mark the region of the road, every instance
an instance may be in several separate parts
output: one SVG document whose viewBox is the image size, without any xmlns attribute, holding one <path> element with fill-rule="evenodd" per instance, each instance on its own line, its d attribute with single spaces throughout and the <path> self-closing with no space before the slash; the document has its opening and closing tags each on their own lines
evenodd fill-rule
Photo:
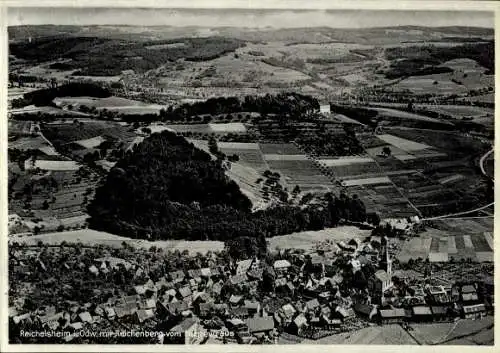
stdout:
<svg viewBox="0 0 500 353">
<path fill-rule="evenodd" d="M 490 177 L 486 172 L 484 168 L 484 163 L 487 157 L 494 152 L 494 148 L 493 148 L 490 150 L 481 157 L 480 162 L 480 168 L 483 175 L 487 177 Z"/>
<path fill-rule="evenodd" d="M 459 216 L 480 211 L 494 205 L 494 201 L 484 206 L 479 207 L 475 209 L 467 211 L 451 214 L 434 217 L 429 218 L 425 218 L 422 220 L 434 220 L 446 218 L 455 216 Z M 481 157 L 480 162 L 480 168 L 483 175 L 489 178 L 490 178 L 485 171 L 484 166 L 484 162 L 489 155 L 494 152 L 494 148 L 493 148 L 487 152 Z"/>
<path fill-rule="evenodd" d="M 471 210 L 461 212 L 452 214 L 449 214 L 445 215 L 422 219 L 422 221 L 429 220 L 436 220 L 446 218 L 463 215 L 480 211 L 494 205 L 494 202 L 493 202 L 491 203 L 490 203 L 481 207 Z"/>
</svg>

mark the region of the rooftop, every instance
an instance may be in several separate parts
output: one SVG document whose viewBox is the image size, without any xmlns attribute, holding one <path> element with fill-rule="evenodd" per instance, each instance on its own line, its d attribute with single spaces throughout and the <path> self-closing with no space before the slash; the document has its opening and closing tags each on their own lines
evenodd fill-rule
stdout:
<svg viewBox="0 0 500 353">
<path fill-rule="evenodd" d="M 250 333 L 259 332 L 269 331 L 273 329 L 274 329 L 274 319 L 270 316 L 266 316 L 268 317 L 264 317 L 250 318 L 246 320 L 246 324 L 248 327 Z"/>
</svg>

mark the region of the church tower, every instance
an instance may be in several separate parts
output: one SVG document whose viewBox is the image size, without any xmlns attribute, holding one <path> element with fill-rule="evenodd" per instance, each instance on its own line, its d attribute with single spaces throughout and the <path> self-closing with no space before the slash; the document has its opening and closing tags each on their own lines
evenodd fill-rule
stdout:
<svg viewBox="0 0 500 353">
<path fill-rule="evenodd" d="M 388 240 L 384 237 L 383 236 L 382 243 L 382 256 L 380 262 L 380 268 L 386 271 L 386 272 L 390 279 L 392 276 L 392 261 L 390 257 L 388 244 Z"/>
<path fill-rule="evenodd" d="M 392 260 L 389 253 L 387 244 L 385 248 L 386 267 L 385 269 L 389 278 L 392 278 Z"/>
</svg>

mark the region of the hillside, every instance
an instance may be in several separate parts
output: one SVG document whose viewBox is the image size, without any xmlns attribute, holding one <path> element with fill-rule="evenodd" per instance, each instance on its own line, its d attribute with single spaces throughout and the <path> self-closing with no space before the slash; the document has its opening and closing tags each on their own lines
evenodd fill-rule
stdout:
<svg viewBox="0 0 500 353">
<path fill-rule="evenodd" d="M 139 72 L 144 72 L 158 67 L 164 63 L 181 59 L 192 61 L 198 61 L 211 60 L 236 49 L 243 45 L 239 40 L 218 37 L 204 38 L 181 38 L 174 40 L 146 41 L 124 40 L 111 39 L 103 37 L 63 35 L 61 36 L 36 38 L 28 42 L 14 42 L 9 45 L 10 54 L 18 58 L 38 62 L 45 62 L 58 59 L 70 59 L 62 66 L 66 70 L 78 70 L 75 74 L 95 76 L 117 75 L 126 70 L 133 70 Z M 182 43 L 182 45 L 171 45 L 177 43 Z"/>
</svg>

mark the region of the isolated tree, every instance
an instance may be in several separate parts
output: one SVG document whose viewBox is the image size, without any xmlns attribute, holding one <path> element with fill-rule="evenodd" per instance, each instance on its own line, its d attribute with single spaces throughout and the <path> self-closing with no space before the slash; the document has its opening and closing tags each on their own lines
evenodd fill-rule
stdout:
<svg viewBox="0 0 500 353">
<path fill-rule="evenodd" d="M 390 148 L 391 147 L 385 146 L 382 151 L 382 154 L 387 157 L 391 156 L 392 152 Z"/>
</svg>

